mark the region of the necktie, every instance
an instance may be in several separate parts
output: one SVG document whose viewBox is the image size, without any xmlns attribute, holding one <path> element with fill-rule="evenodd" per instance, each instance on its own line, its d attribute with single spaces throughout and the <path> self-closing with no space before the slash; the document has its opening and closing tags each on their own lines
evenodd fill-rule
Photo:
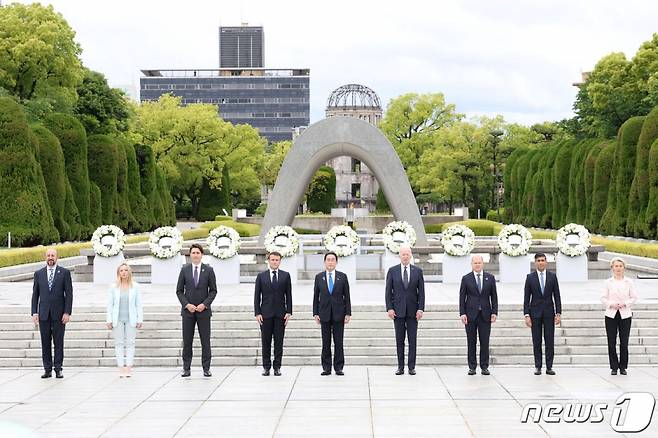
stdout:
<svg viewBox="0 0 658 438">
<path fill-rule="evenodd" d="M 328 283 L 330 296 L 333 292 L 334 286 L 334 283 L 332 273 L 329 273 L 329 278 Z"/>
<path fill-rule="evenodd" d="M 197 287 L 198 285 L 199 279 L 198 266 L 195 266 L 193 279 L 194 281 L 194 286 Z"/>
<path fill-rule="evenodd" d="M 482 275 L 478 273 L 477 276 L 477 284 L 478 290 L 481 294 L 482 290 L 482 286 L 481 279 L 480 277 Z"/>
<path fill-rule="evenodd" d="M 277 273 L 277 271 L 272 271 L 273 276 L 272 277 L 272 283 L 275 284 L 278 282 Z"/>
<path fill-rule="evenodd" d="M 540 282 L 541 292 L 543 296 L 544 294 L 545 285 L 544 280 L 544 273 L 542 272 L 540 272 Z"/>
<path fill-rule="evenodd" d="M 404 267 L 403 278 L 403 283 L 405 288 L 407 288 L 408 287 L 409 279 L 408 275 L 407 266 Z"/>
<path fill-rule="evenodd" d="M 52 288 L 54 277 L 54 269 L 49 269 L 48 282 L 49 291 Z"/>
</svg>

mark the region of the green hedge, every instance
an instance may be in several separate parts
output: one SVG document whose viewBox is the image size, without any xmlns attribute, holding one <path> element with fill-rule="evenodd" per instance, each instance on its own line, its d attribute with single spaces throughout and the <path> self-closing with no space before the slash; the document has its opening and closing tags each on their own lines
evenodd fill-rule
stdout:
<svg viewBox="0 0 658 438">
<path fill-rule="evenodd" d="M 163 209 L 163 221 L 160 225 L 166 225 L 173 226 L 176 222 L 175 206 L 163 171 L 156 165 L 156 176 L 157 190 L 160 197 Z"/>
<path fill-rule="evenodd" d="M 590 149 L 585 160 L 583 175 L 583 182 L 585 205 L 584 207 L 583 218 L 579 219 L 579 223 L 584 224 L 588 229 L 593 230 L 598 227 L 598 222 L 595 227 L 591 222 L 591 213 L 593 193 L 594 183 L 594 178 L 597 158 L 601 151 L 605 143 L 603 142 L 599 142 Z"/>
<path fill-rule="evenodd" d="M 128 233 L 132 233 L 142 231 L 136 222 L 131 209 L 129 196 L 128 167 L 126 153 L 123 143 L 127 142 L 124 139 L 112 138 L 115 143 L 118 168 L 117 177 L 117 190 L 116 199 L 114 205 L 114 224 L 118 226 Z"/>
<path fill-rule="evenodd" d="M 141 191 L 141 185 L 139 169 L 137 162 L 135 149 L 132 143 L 128 141 L 123 141 L 122 145 L 124 149 L 126 157 L 128 186 L 128 195 L 130 208 L 134 218 L 136 227 L 141 231 L 152 230 L 154 221 L 151 209 L 147 207 L 147 202 Z"/>
<path fill-rule="evenodd" d="M 66 172 L 74 197 L 74 201 L 79 212 L 82 236 L 90 236 L 98 224 L 92 223 L 90 219 L 90 183 L 88 169 L 88 148 L 87 137 L 84 127 L 76 118 L 70 115 L 59 113 L 49 114 L 42 122 L 59 140 L 64 156 Z"/>
<path fill-rule="evenodd" d="M 44 180 L 50 208 L 53 218 L 54 224 L 58 231 L 61 239 L 66 240 L 72 240 L 76 238 L 71 235 L 71 230 L 64 216 L 64 211 L 66 200 L 66 184 L 67 180 L 66 176 L 63 152 L 57 137 L 41 124 L 35 124 L 31 128 L 37 140 L 37 158 L 41 168 L 42 174 L 48 176 Z"/>
<path fill-rule="evenodd" d="M 147 199 L 147 204 L 150 208 L 153 219 L 153 228 L 160 226 L 167 222 L 165 212 L 162 201 L 162 197 L 158 191 L 158 187 L 155 158 L 152 148 L 148 145 L 138 144 L 135 147 L 137 161 L 139 169 L 142 194 Z"/>
<path fill-rule="evenodd" d="M 201 227 L 207 230 L 210 230 L 217 227 L 221 225 L 233 228 L 243 237 L 249 237 L 258 236 L 260 233 L 260 225 L 256 224 L 250 224 L 246 223 L 236 222 L 232 220 L 223 220 L 221 221 L 211 221 L 203 223 Z"/>
<path fill-rule="evenodd" d="M 48 199 L 44 178 L 37 157 L 37 140 L 29 127 L 22 107 L 9 97 L 0 97 L 0 245 L 7 246 L 7 233 L 11 232 L 13 246 L 28 246 L 59 241 L 60 236 L 55 226 Z"/>
<path fill-rule="evenodd" d="M 650 150 L 653 143 L 658 137 L 658 107 L 655 107 L 647 116 L 643 124 L 636 148 L 636 153 L 635 168 L 629 196 L 628 213 L 628 217 L 626 225 L 626 234 L 638 237 L 649 237 L 653 230 L 646 228 L 645 216 L 649 200 L 649 174 Z"/>
<path fill-rule="evenodd" d="M 650 149 L 648 174 L 649 178 L 649 200 L 645 216 L 645 228 L 647 231 L 647 237 L 655 239 L 658 239 L 658 139 L 653 142 L 653 143 Z"/>
<path fill-rule="evenodd" d="M 117 146 L 116 142 L 110 137 L 106 135 L 99 134 L 88 137 L 88 164 L 90 179 L 99 187 L 101 194 L 101 216 L 103 224 L 111 224 L 115 223 L 115 204 L 117 201 L 117 181 L 119 169 Z"/>
<path fill-rule="evenodd" d="M 226 221 L 232 221 L 233 219 L 231 216 L 217 215 L 214 219 L 215 222 Z"/>
</svg>

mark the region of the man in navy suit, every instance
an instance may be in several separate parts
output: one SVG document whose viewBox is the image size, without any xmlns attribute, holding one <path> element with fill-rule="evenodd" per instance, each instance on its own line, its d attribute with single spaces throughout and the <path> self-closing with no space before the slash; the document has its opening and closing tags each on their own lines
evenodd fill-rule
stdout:
<svg viewBox="0 0 658 438">
<path fill-rule="evenodd" d="M 394 320 L 396 339 L 398 365 L 396 375 L 404 375 L 404 363 L 405 337 L 407 337 L 409 345 L 408 366 L 410 375 L 415 375 L 417 334 L 418 321 L 423 317 L 425 298 L 424 280 L 422 269 L 411 264 L 412 254 L 410 246 L 402 245 L 399 250 L 400 264 L 391 267 L 388 271 L 386 277 L 385 298 L 388 317 Z"/>
<path fill-rule="evenodd" d="M 496 321 L 498 310 L 498 303 L 495 277 L 487 272 L 483 271 L 483 259 L 481 255 L 473 255 L 471 260 L 472 272 L 463 276 L 461 281 L 460 290 L 459 306 L 460 318 L 465 327 L 467 339 L 469 375 L 474 375 L 477 366 L 476 355 L 476 347 L 478 334 L 480 341 L 480 366 L 482 375 L 489 375 L 489 342 L 492 323 Z"/>
<path fill-rule="evenodd" d="M 524 308 L 525 324 L 531 328 L 535 366 L 535 375 L 540 375 L 542 366 L 542 333 L 546 349 L 546 375 L 556 375 L 552 368 L 554 356 L 554 326 L 560 324 L 561 314 L 561 301 L 558 280 L 556 275 L 546 269 L 546 256 L 542 253 L 538 253 L 534 256 L 536 271 L 526 276 L 524 291 Z"/>
<path fill-rule="evenodd" d="M 204 377 L 212 377 L 210 369 L 211 359 L 211 345 L 210 341 L 211 331 L 211 318 L 212 314 L 211 305 L 217 294 L 216 277 L 212 267 L 202 263 L 203 247 L 198 244 L 192 244 L 190 248 L 190 257 L 191 263 L 185 265 L 181 268 L 176 289 L 176 293 L 181 305 L 183 344 L 182 358 L 183 362 L 183 370 L 182 377 L 189 377 L 193 353 L 192 347 L 195 329 L 195 324 L 198 329 L 202 350 L 202 365 Z"/>
<path fill-rule="evenodd" d="M 320 375 L 331 375 L 332 363 L 331 340 L 333 336 L 334 348 L 333 367 L 336 374 L 340 376 L 344 375 L 343 369 L 344 365 L 344 353 L 343 344 L 344 326 L 351 320 L 351 306 L 349 284 L 347 274 L 335 270 L 338 257 L 335 252 L 329 252 L 324 255 L 325 271 L 319 273 L 315 276 L 313 306 L 313 315 L 317 324 L 321 325 L 322 343 L 321 361 L 323 370 Z"/>
<path fill-rule="evenodd" d="M 274 336 L 274 359 L 273 368 L 275 376 L 281 376 L 281 369 L 284 334 L 285 328 L 292 315 L 292 306 L 291 279 L 289 273 L 279 269 L 281 254 L 277 252 L 270 252 L 267 257 L 269 269 L 258 274 L 255 284 L 254 303 L 255 317 L 261 328 L 263 371 L 263 376 L 269 376 L 272 365 L 271 354 L 272 337 Z"/>
<path fill-rule="evenodd" d="M 70 271 L 57 265 L 57 251 L 52 247 L 46 251 L 46 266 L 35 272 L 31 305 L 31 312 L 34 323 L 39 326 L 41 338 L 43 367 L 45 371 L 41 378 L 51 378 L 53 365 L 57 378 L 63 378 L 62 372 L 65 325 L 69 322 L 72 311 L 72 281 Z M 54 345 L 54 365 L 51 348 L 51 340 Z"/>
</svg>

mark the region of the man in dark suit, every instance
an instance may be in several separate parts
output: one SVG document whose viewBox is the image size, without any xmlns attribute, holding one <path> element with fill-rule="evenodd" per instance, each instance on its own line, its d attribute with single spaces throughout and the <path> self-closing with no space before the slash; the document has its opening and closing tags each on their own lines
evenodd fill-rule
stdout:
<svg viewBox="0 0 658 438">
<path fill-rule="evenodd" d="M 315 276 L 313 306 L 313 315 L 316 323 L 321 325 L 322 343 L 322 351 L 321 360 L 323 370 L 320 375 L 331 375 L 332 363 L 331 340 L 333 335 L 334 349 L 333 367 L 336 375 L 344 375 L 343 369 L 344 365 L 344 351 L 343 344 L 344 326 L 351 320 L 351 304 L 348 278 L 346 274 L 335 270 L 338 257 L 334 252 L 329 252 L 324 255 L 325 271 L 319 273 Z"/>
<path fill-rule="evenodd" d="M 203 247 L 198 244 L 192 244 L 190 250 L 191 263 L 184 265 L 181 269 L 178 280 L 176 294 L 182 306 L 181 313 L 182 317 L 183 347 L 182 355 L 183 363 L 183 369 L 182 378 L 191 376 L 190 368 L 193 355 L 192 346 L 196 324 L 198 330 L 202 348 L 202 364 L 204 376 L 211 377 L 210 365 L 211 361 L 211 346 L 210 342 L 211 328 L 211 305 L 217 294 L 216 280 L 214 270 L 209 265 L 201 263 L 203 255 Z"/>
<path fill-rule="evenodd" d="M 482 375 L 489 375 L 489 342 L 492 323 L 496 321 L 498 309 L 498 303 L 495 277 L 487 272 L 483 271 L 483 259 L 481 255 L 473 255 L 471 260 L 472 272 L 463 276 L 461 281 L 459 305 L 460 318 L 465 327 L 467 339 L 469 375 L 474 375 L 477 366 L 476 355 L 476 347 L 478 334 L 480 341 L 480 366 Z"/>
<path fill-rule="evenodd" d="M 45 371 L 41 378 L 51 378 L 53 365 L 57 378 L 63 378 L 62 372 L 65 325 L 69 322 L 72 311 L 72 281 L 70 271 L 57 265 L 58 258 L 56 250 L 52 248 L 46 251 L 46 266 L 38 270 L 34 274 L 33 290 L 31 304 L 31 312 L 34 323 L 39 326 L 41 338 L 43 366 Z M 54 345 L 54 365 L 51 348 L 51 340 Z"/>
<path fill-rule="evenodd" d="M 536 271 L 527 275 L 524 288 L 524 308 L 525 324 L 531 328 L 535 363 L 535 375 L 541 375 L 542 359 L 542 333 L 546 350 L 546 375 L 556 375 L 552 368 L 554 356 L 554 326 L 560 324 L 561 312 L 561 302 L 559 286 L 557 276 L 552 272 L 546 270 L 546 254 L 538 253 L 534 256 Z"/>
<path fill-rule="evenodd" d="M 407 337 L 409 345 L 408 366 L 410 375 L 415 375 L 417 334 L 418 323 L 423 316 L 425 299 L 424 279 L 422 269 L 411 264 L 412 254 L 410 247 L 404 245 L 400 247 L 399 255 L 401 263 L 390 268 L 386 276 L 385 298 L 388 317 L 394 320 L 396 339 L 398 365 L 396 375 L 404 375 L 404 363 L 405 337 Z"/>
<path fill-rule="evenodd" d="M 272 337 L 274 336 L 274 360 L 273 367 L 275 376 L 281 376 L 281 369 L 284 334 L 285 328 L 292 315 L 292 306 L 291 279 L 289 273 L 279 269 L 281 254 L 277 252 L 270 252 L 267 257 L 269 269 L 258 274 L 255 284 L 254 303 L 255 317 L 261 328 L 263 371 L 263 376 L 269 376 L 272 365 L 271 354 Z"/>
</svg>

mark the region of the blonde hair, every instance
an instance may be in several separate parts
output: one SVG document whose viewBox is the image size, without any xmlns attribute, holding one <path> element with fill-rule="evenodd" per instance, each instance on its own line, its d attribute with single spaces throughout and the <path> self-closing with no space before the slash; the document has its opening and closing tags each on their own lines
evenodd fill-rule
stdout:
<svg viewBox="0 0 658 438">
<path fill-rule="evenodd" d="M 128 283 L 131 288 L 133 285 L 132 270 L 130 266 L 126 262 L 122 262 L 117 268 L 117 272 L 116 287 L 120 287 L 121 286 L 121 282 L 120 271 L 123 266 L 126 266 L 128 269 Z"/>
<path fill-rule="evenodd" d="M 624 269 L 626 266 L 625 261 L 620 257 L 613 257 L 610 262 L 610 266 L 611 270 L 614 264 L 614 263 L 619 262 L 623 265 Z"/>
</svg>

